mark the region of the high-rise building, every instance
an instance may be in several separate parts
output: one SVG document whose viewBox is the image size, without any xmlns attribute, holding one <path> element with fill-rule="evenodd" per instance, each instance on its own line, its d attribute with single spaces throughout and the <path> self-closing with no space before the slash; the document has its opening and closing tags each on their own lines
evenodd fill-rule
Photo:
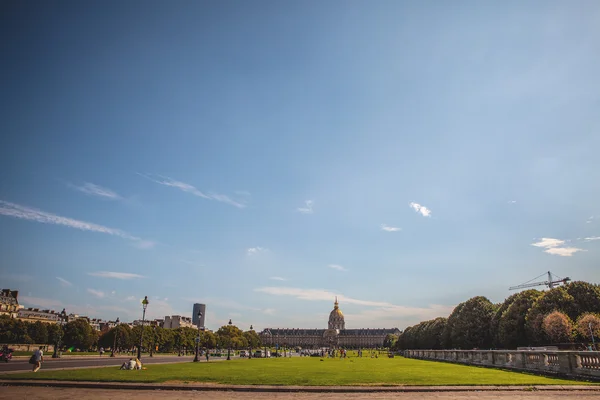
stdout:
<svg viewBox="0 0 600 400">
<path fill-rule="evenodd" d="M 197 327 L 204 328 L 205 326 L 206 309 L 206 305 L 204 304 L 195 303 L 193 306 L 193 310 L 192 319 L 193 324 L 197 326 Z M 201 312 L 201 316 L 197 315 Z"/>
</svg>

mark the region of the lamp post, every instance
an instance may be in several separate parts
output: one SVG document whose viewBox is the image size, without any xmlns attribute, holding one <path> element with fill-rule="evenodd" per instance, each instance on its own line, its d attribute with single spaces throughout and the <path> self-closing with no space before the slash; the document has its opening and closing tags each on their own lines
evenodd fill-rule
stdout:
<svg viewBox="0 0 600 400">
<path fill-rule="evenodd" d="M 115 351 L 117 338 L 118 330 L 118 326 L 120 322 L 119 318 L 117 316 L 116 322 L 115 320 L 114 335 L 113 344 L 110 357 L 115 357 Z"/>
<path fill-rule="evenodd" d="M 592 340 L 592 349 L 596 350 L 595 349 L 595 341 L 592 327 L 592 323 L 590 321 L 588 324 L 588 328 L 589 327 Z"/>
<path fill-rule="evenodd" d="M 196 338 L 195 343 L 196 341 L 195 356 L 193 362 L 198 362 L 200 361 L 199 356 L 199 352 L 200 332 L 200 323 L 202 316 L 202 312 L 198 312 L 198 335 Z"/>
<path fill-rule="evenodd" d="M 145 319 L 145 315 L 146 309 L 149 303 L 147 296 L 146 295 L 143 301 L 142 300 L 143 312 L 142 324 L 141 326 L 140 341 L 137 354 L 137 359 L 141 361 L 141 351 L 143 339 L 143 331 Z"/>
<path fill-rule="evenodd" d="M 231 360 L 230 354 L 231 346 L 231 329 L 229 329 L 229 334 L 228 347 L 227 360 Z M 229 328 L 230 326 L 231 328 L 232 324 L 231 318 L 228 323 Z"/>
<path fill-rule="evenodd" d="M 252 356 L 252 345 L 250 340 L 248 344 L 249 346 L 249 351 L 248 358 L 249 360 Z M 253 331 L 253 327 L 251 324 L 250 329 L 250 331 Z"/>
<path fill-rule="evenodd" d="M 52 358 L 60 358 L 60 354 L 58 348 L 60 347 L 61 341 L 63 334 L 63 327 L 67 318 L 66 312 L 64 308 L 60 314 L 59 319 L 59 325 L 60 329 L 57 333 L 56 341 Z"/>
</svg>

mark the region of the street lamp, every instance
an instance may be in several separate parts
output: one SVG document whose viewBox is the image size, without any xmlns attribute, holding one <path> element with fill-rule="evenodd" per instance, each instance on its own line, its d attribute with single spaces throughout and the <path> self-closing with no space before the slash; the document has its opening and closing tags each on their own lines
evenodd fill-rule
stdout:
<svg viewBox="0 0 600 400">
<path fill-rule="evenodd" d="M 142 300 L 143 312 L 142 324 L 141 326 L 140 341 L 137 354 L 137 359 L 141 361 L 141 352 L 143 337 L 143 330 L 144 326 L 146 309 L 149 303 L 147 296 L 146 295 L 143 301 Z"/>
<path fill-rule="evenodd" d="M 198 314 L 198 335 L 195 340 L 196 344 L 195 353 L 195 357 L 193 361 L 194 362 L 198 362 L 200 361 L 199 356 L 199 352 L 200 332 L 200 323 L 202 316 L 202 312 L 199 311 Z"/>
<path fill-rule="evenodd" d="M 63 334 L 63 326 L 67 318 L 66 312 L 64 308 L 60 314 L 59 319 L 60 319 L 59 324 L 60 329 L 57 333 L 56 341 L 52 358 L 60 358 L 60 354 L 58 348 L 60 347 L 61 341 Z"/>
<path fill-rule="evenodd" d="M 252 356 L 252 345 L 250 340 L 248 343 L 249 347 L 249 351 L 248 358 L 249 360 Z M 253 331 L 253 327 L 251 324 L 250 329 L 250 331 Z"/>
<path fill-rule="evenodd" d="M 117 329 L 120 322 L 118 316 L 115 322 L 114 333 L 114 337 L 112 349 L 110 357 L 115 357 L 116 340 L 117 340 L 118 329 Z"/>
<path fill-rule="evenodd" d="M 592 340 L 592 349 L 595 350 L 595 341 L 592 327 L 592 323 L 591 320 L 588 324 L 588 328 L 589 327 Z"/>
<path fill-rule="evenodd" d="M 150 357 L 153 357 L 153 354 L 156 342 L 156 327 L 157 327 L 156 323 L 153 323 L 152 326 L 153 330 L 152 341 L 152 345 L 151 345 L 149 353 Z"/>
<path fill-rule="evenodd" d="M 231 346 L 231 329 L 229 329 L 229 334 L 228 347 L 227 360 L 231 360 L 230 354 Z M 231 318 L 228 323 L 229 328 L 230 326 L 231 328 L 232 324 Z"/>
</svg>

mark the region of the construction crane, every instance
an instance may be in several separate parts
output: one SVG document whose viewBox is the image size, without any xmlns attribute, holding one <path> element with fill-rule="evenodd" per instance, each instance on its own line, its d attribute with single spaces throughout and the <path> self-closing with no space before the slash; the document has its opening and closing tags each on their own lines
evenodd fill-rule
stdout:
<svg viewBox="0 0 600 400">
<path fill-rule="evenodd" d="M 548 271 L 548 272 L 541 275 L 531 280 L 520 285 L 510 287 L 509 290 L 514 290 L 533 287 L 538 286 L 546 286 L 551 289 L 556 286 L 561 284 L 566 284 L 572 280 L 568 277 L 562 279 Z M 545 281 L 531 282 L 540 278 L 547 274 L 547 280 Z"/>
</svg>

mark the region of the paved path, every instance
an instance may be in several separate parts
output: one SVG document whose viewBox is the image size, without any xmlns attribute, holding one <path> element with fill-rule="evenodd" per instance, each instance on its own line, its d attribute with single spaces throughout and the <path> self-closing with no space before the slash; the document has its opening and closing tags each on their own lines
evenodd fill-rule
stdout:
<svg viewBox="0 0 600 400">
<path fill-rule="evenodd" d="M 557 391 L 549 392 L 543 391 L 505 392 L 501 391 L 477 392 L 379 393 L 286 393 L 210 392 L 188 391 L 107 390 L 103 389 L 86 390 L 66 388 L 20 387 L 0 387 L 0 399 L 38 399 L 42 400 L 49 399 L 73 400 L 90 399 L 106 400 L 111 399 L 144 400 L 155 398 L 165 400 L 185 400 L 192 399 L 215 400 L 227 400 L 231 399 L 242 400 L 270 400 L 274 399 L 307 400 L 331 400 L 335 399 L 354 400 L 386 400 L 390 399 L 403 400 L 419 400 L 423 399 L 442 400 L 560 400 L 568 399 L 585 400 L 600 400 L 600 392 Z"/>
<path fill-rule="evenodd" d="M 104 357 L 91 357 L 79 358 L 73 357 L 56 359 L 46 358 L 42 366 L 42 370 L 70 368 L 80 368 L 106 366 L 119 366 L 131 357 L 129 356 L 116 357 L 112 358 L 103 356 Z M 33 366 L 28 363 L 28 359 L 14 359 L 6 363 L 0 363 L 0 374 L 7 372 L 26 372 L 31 370 Z M 161 356 L 159 357 L 142 357 L 143 364 L 177 363 L 180 362 L 192 362 L 193 356 L 180 357 L 176 356 Z"/>
</svg>

